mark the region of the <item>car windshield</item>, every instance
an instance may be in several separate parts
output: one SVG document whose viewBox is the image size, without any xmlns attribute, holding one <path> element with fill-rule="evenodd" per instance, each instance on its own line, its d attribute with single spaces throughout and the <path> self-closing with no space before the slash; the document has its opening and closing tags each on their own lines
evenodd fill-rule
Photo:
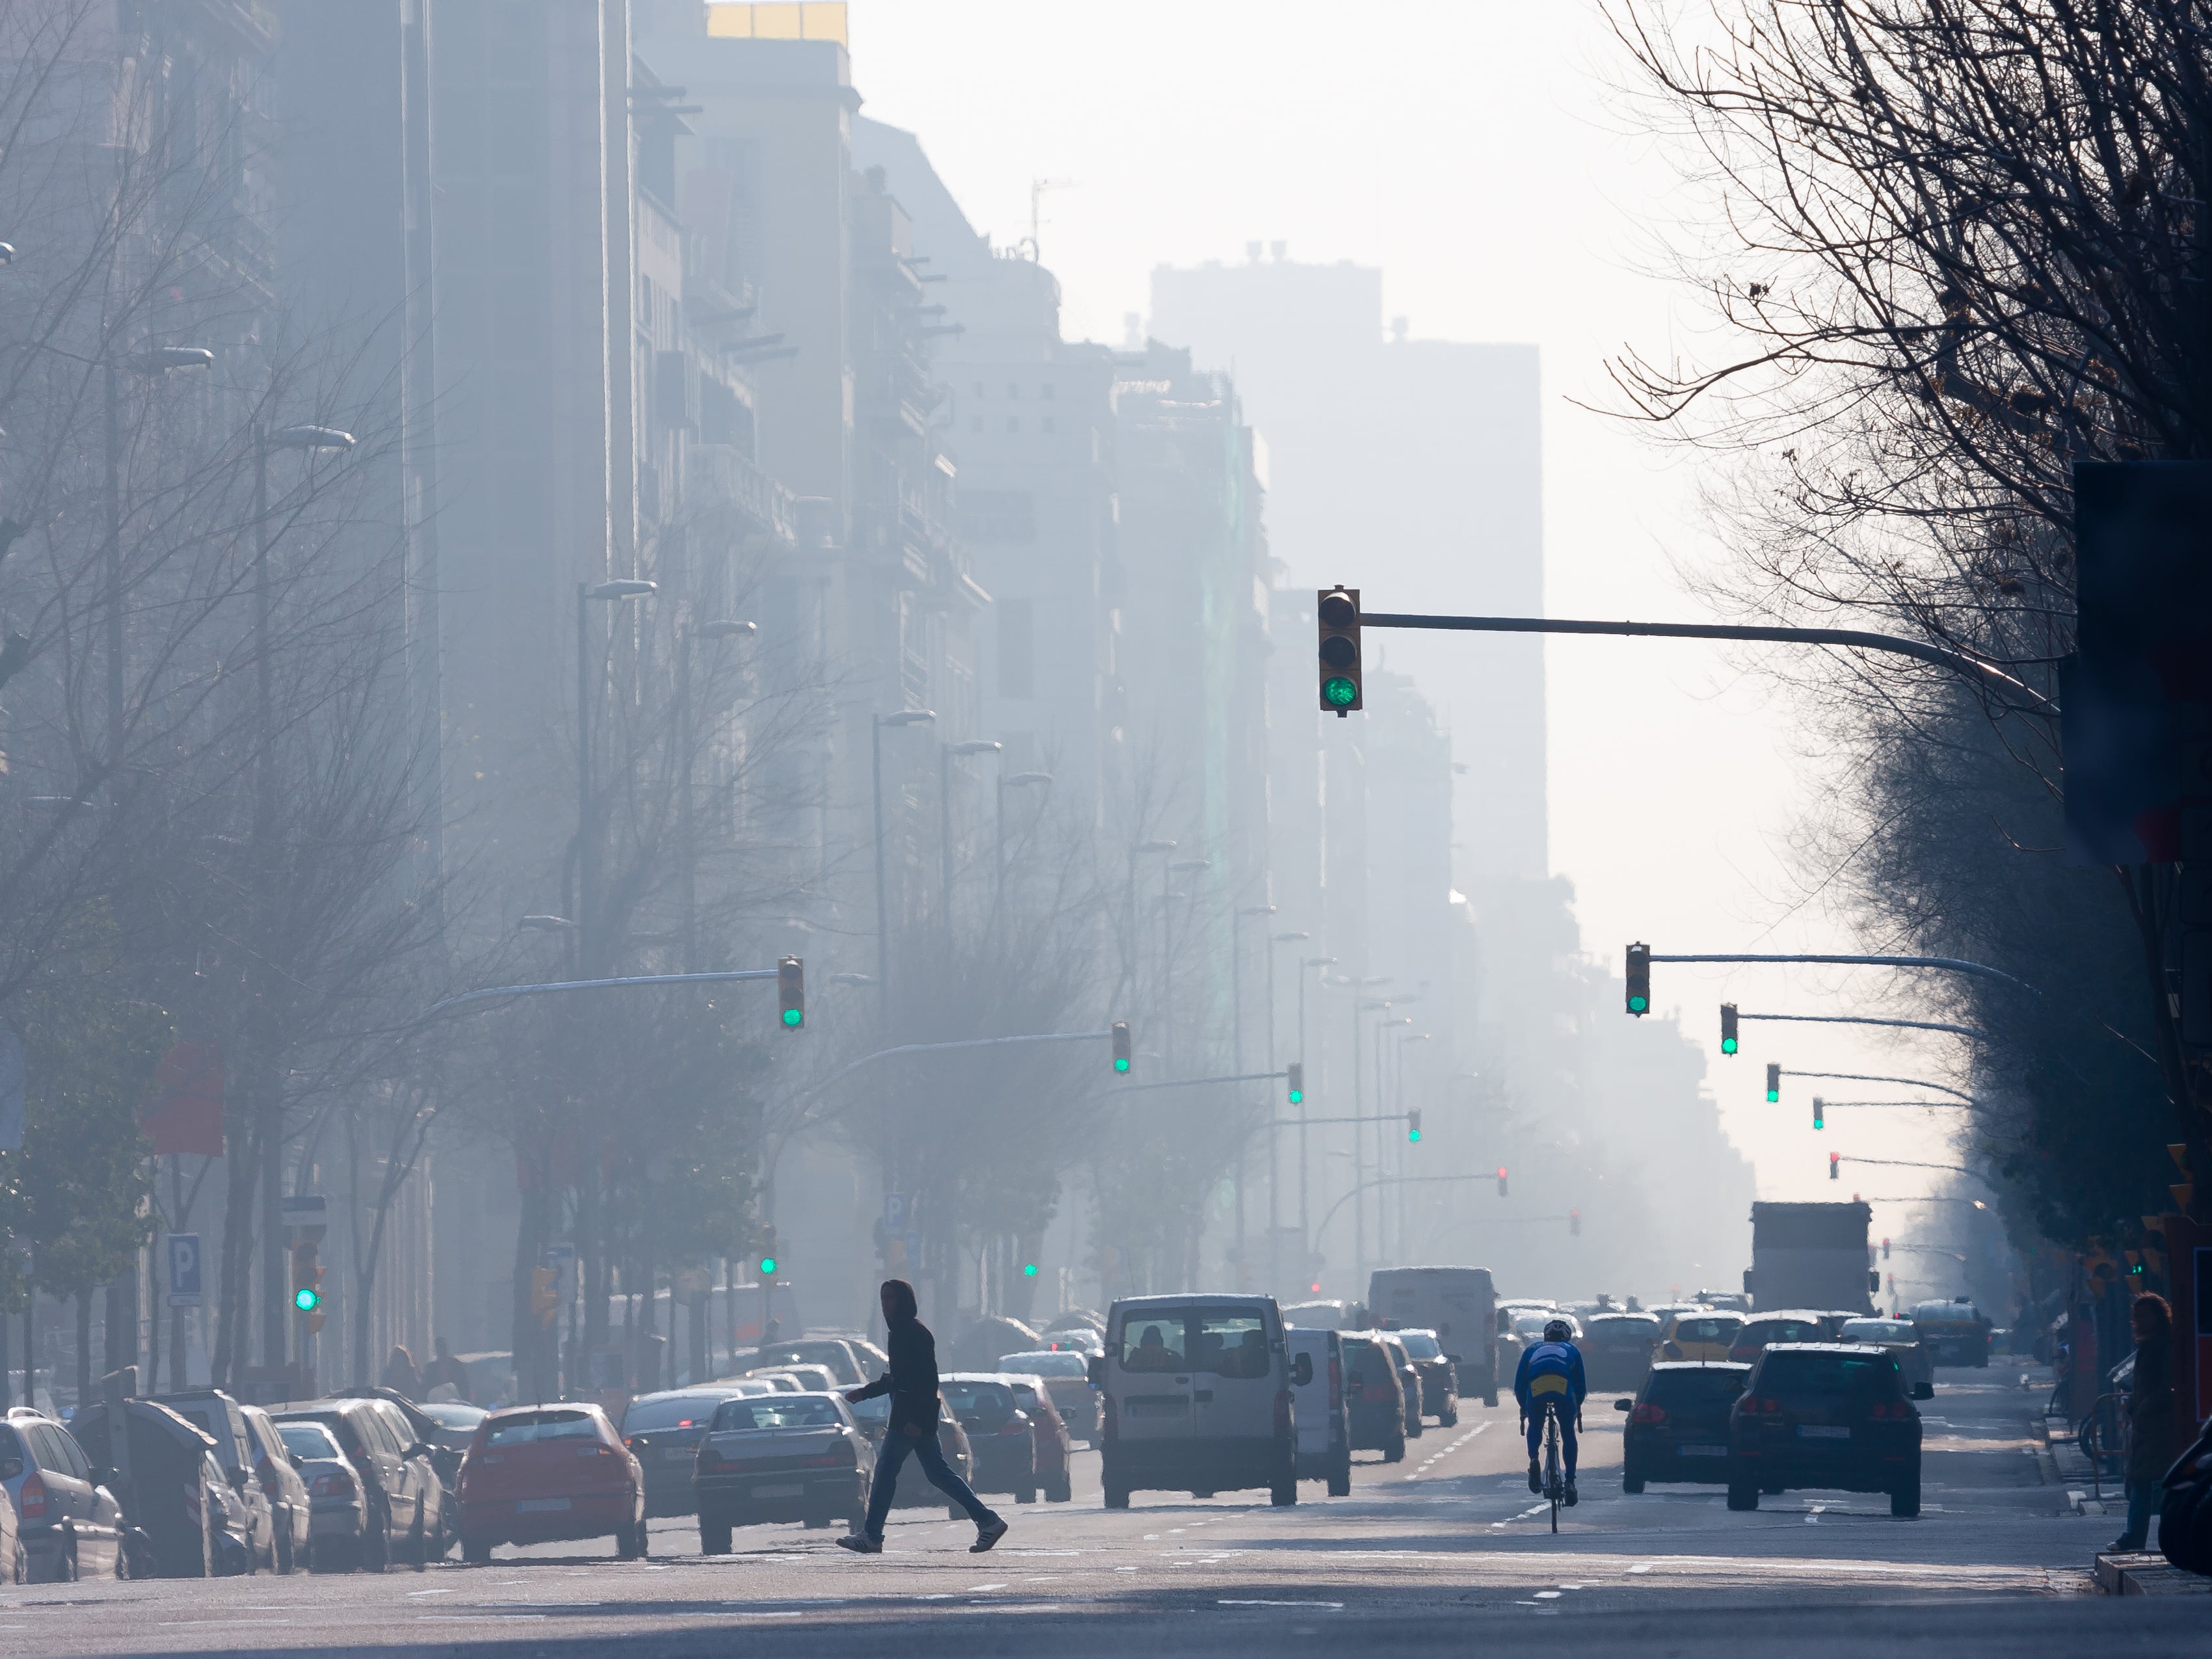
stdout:
<svg viewBox="0 0 2212 1659">
<path fill-rule="evenodd" d="M 1759 1386 L 1763 1394 L 1893 1396 L 1900 1392 L 1899 1364 L 1894 1357 L 1886 1353 L 1863 1354 L 1838 1352 L 1770 1352 L 1762 1361 Z"/>
<path fill-rule="evenodd" d="M 1082 1353 L 1072 1352 L 1012 1352 L 1001 1358 L 1000 1364 L 1006 1369 L 1045 1377 L 1086 1377 L 1088 1374 L 1088 1358 Z"/>
<path fill-rule="evenodd" d="M 1726 1344 L 1734 1340 L 1744 1323 L 1741 1319 L 1727 1316 L 1702 1315 L 1680 1318 L 1675 1324 L 1674 1340 L 1678 1343 Z"/>
<path fill-rule="evenodd" d="M 751 1370 L 771 1366 L 818 1365 L 828 1369 L 834 1382 L 854 1385 L 864 1381 L 848 1347 L 841 1340 L 806 1340 L 775 1344 L 763 1349 L 755 1355 Z"/>
<path fill-rule="evenodd" d="M 760 1431 L 835 1427 L 842 1421 L 835 1401 L 825 1395 L 817 1394 L 754 1397 L 726 1401 L 715 1410 L 711 1426 L 714 1431 Z"/>
<path fill-rule="evenodd" d="M 726 1395 L 722 1394 L 646 1396 L 632 1402 L 623 1418 L 622 1426 L 623 1433 L 691 1428 L 704 1425 Z"/>
<path fill-rule="evenodd" d="M 1844 1340 L 1877 1343 L 1909 1343 L 1916 1340 L 1916 1330 L 1909 1322 L 1881 1320 L 1850 1320 L 1841 1327 L 1841 1335 Z"/>
<path fill-rule="evenodd" d="M 319 1423 L 286 1422 L 276 1425 L 278 1435 L 287 1452 L 303 1460 L 343 1460 L 343 1452 L 328 1429 Z"/>
<path fill-rule="evenodd" d="M 597 1430 L 593 1417 L 584 1412 L 543 1411 L 500 1417 L 491 1420 L 484 1443 L 487 1447 L 505 1447 L 556 1440 L 597 1438 Z"/>
<path fill-rule="evenodd" d="M 461 1402 L 429 1402 L 416 1404 L 416 1410 L 447 1430 L 472 1431 L 488 1413 L 484 1409 Z"/>
<path fill-rule="evenodd" d="M 1746 1325 L 1740 1334 L 1740 1340 L 1763 1346 L 1776 1343 L 1820 1340 L 1824 1335 L 1817 1322 L 1793 1320 L 1753 1321 Z"/>
<path fill-rule="evenodd" d="M 1653 1372 L 1644 1397 L 1655 1403 L 1679 1406 L 1732 1401 L 1742 1391 L 1747 1372 L 1747 1369 L 1731 1367 L 1722 1369 Z"/>
<path fill-rule="evenodd" d="M 1433 1360 L 1442 1357 L 1443 1352 L 1436 1338 L 1426 1331 L 1413 1330 L 1397 1334 L 1408 1356 L 1417 1361 Z"/>
<path fill-rule="evenodd" d="M 1003 1421 L 1015 1408 L 1011 1389 L 1005 1383 L 977 1380 L 945 1379 L 940 1382 L 941 1396 L 955 1414 L 964 1420 L 972 1417 L 986 1422 Z"/>
<path fill-rule="evenodd" d="M 1620 1341 L 1648 1341 L 1656 1340 L 1658 1331 L 1657 1321 L 1640 1316 L 1597 1317 L 1588 1325 L 1588 1334 L 1594 1340 Z"/>
</svg>

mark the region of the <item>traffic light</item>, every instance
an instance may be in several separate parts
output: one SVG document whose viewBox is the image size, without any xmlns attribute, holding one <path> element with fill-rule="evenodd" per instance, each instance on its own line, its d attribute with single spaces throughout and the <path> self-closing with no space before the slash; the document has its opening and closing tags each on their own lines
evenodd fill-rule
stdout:
<svg viewBox="0 0 2212 1659">
<path fill-rule="evenodd" d="M 1720 1006 L 1721 1025 L 1721 1051 L 1724 1055 L 1734 1056 L 1740 1049 L 1738 1024 L 1739 1017 L 1736 1004 L 1724 1003 Z"/>
<path fill-rule="evenodd" d="M 1839 1180 L 1839 1154 L 1832 1152 L 1829 1155 L 1829 1176 L 1832 1181 Z"/>
<path fill-rule="evenodd" d="M 1813 1127 L 1816 1132 L 1824 1130 L 1824 1101 L 1817 1096 L 1812 1098 Z"/>
<path fill-rule="evenodd" d="M 1361 634 L 1359 589 L 1339 587 L 1318 591 L 1316 614 L 1320 709 L 1343 716 L 1363 708 Z"/>
<path fill-rule="evenodd" d="M 1650 945 L 1640 942 L 1631 944 L 1626 950 L 1626 1011 L 1633 1016 L 1642 1018 L 1650 1009 Z"/>
<path fill-rule="evenodd" d="M 781 1267 L 776 1251 L 776 1229 L 772 1224 L 761 1229 L 761 1245 L 757 1259 L 758 1275 L 764 1280 L 775 1277 Z"/>
<path fill-rule="evenodd" d="M 1779 1099 L 1781 1069 L 1778 1062 L 1769 1062 L 1766 1066 L 1765 1097 L 1769 1103 L 1778 1103 Z"/>
<path fill-rule="evenodd" d="M 1571 1237 L 1579 1237 L 1581 1233 L 1581 1220 L 1578 1208 L 1570 1210 L 1570 1231 Z"/>
<path fill-rule="evenodd" d="M 1891 1258 L 1891 1241 L 1889 1237 L 1886 1237 L 1881 1239 L 1881 1244 L 1882 1259 L 1887 1260 Z"/>
<path fill-rule="evenodd" d="M 1497 1194 L 1502 1198 L 1508 1195 L 1508 1172 L 1506 1167 L 1500 1165 L 1497 1172 Z"/>
<path fill-rule="evenodd" d="M 550 1328 L 557 1318 L 560 1304 L 556 1270 L 548 1266 L 532 1268 L 530 1309 L 532 1315 L 541 1327 Z"/>
<path fill-rule="evenodd" d="M 1038 1267 L 1036 1263 L 1033 1261 L 1025 1261 L 1022 1270 L 1024 1277 L 1034 1278 L 1038 1274 Z"/>
<path fill-rule="evenodd" d="M 1407 1140 L 1412 1143 L 1417 1143 L 1421 1139 L 1420 1111 L 1417 1109 L 1408 1109 L 1406 1115 L 1407 1125 Z"/>
<path fill-rule="evenodd" d="M 787 1030 L 798 1030 L 804 1023 L 804 981 L 802 959 L 794 956 L 787 956 L 777 959 L 777 977 L 781 1025 Z"/>
<path fill-rule="evenodd" d="M 1111 1027 L 1113 1068 L 1117 1073 L 1127 1073 L 1131 1070 L 1132 1056 L 1130 1030 L 1127 1021 L 1115 1021 Z"/>
<path fill-rule="evenodd" d="M 1294 1061 L 1287 1063 L 1287 1096 L 1289 1103 L 1295 1105 L 1302 1103 L 1304 1097 L 1303 1078 L 1303 1066 L 1301 1062 Z"/>
<path fill-rule="evenodd" d="M 325 1316 L 319 1285 L 325 1271 L 319 1263 L 319 1244 L 312 1240 L 296 1240 L 290 1246 L 292 1304 L 297 1312 L 306 1316 L 310 1332 L 321 1329 Z"/>
</svg>

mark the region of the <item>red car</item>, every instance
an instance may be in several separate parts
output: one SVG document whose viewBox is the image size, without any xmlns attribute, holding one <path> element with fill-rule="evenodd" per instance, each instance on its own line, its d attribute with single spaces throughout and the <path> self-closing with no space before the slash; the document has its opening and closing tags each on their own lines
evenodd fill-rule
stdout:
<svg viewBox="0 0 2212 1659">
<path fill-rule="evenodd" d="M 478 1425 L 462 1462 L 458 1480 L 461 1540 L 466 1561 L 485 1562 L 497 1543 L 532 1544 L 612 1535 L 620 1559 L 638 1559 L 648 1552 L 642 1469 L 599 1406 L 581 1403 L 508 1408 L 489 1413 Z"/>
</svg>

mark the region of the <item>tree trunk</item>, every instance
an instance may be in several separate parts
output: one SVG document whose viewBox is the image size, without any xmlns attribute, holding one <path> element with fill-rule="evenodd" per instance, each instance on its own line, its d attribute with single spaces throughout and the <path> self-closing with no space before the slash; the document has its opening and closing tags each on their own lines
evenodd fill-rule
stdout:
<svg viewBox="0 0 2212 1659">
<path fill-rule="evenodd" d="M 86 1407 L 91 1400 L 94 1372 L 92 1346 L 93 1318 L 92 1309 L 93 1289 L 88 1287 L 80 1291 L 76 1297 L 76 1401 L 80 1409 Z"/>
</svg>

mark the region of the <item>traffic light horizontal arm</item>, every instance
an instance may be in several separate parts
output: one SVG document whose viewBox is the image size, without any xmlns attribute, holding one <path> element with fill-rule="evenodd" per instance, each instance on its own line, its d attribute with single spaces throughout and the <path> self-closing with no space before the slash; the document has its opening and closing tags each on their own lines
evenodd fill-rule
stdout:
<svg viewBox="0 0 2212 1659">
<path fill-rule="evenodd" d="M 1996 968 L 1962 959 L 1925 956 L 1811 953 L 1690 953 L 1662 955 L 1654 952 L 1648 960 L 1655 963 L 1791 963 L 1933 968 L 1990 979 L 2040 995 L 2037 988 Z"/>
<path fill-rule="evenodd" d="M 1995 665 L 1966 653 L 1906 638 L 1863 630 L 1780 626 L 1651 623 L 1405 613 L 1363 612 L 1359 619 L 1364 627 L 1511 633 L 1551 633 L 1808 644 L 1875 651 L 1915 659 L 2015 692 L 2046 715 L 2057 715 L 2057 705 Z"/>
<path fill-rule="evenodd" d="M 1892 1101 L 1824 1099 L 1821 1103 L 1824 1109 L 1854 1108 L 1916 1109 L 1972 1109 L 1978 1103 L 1970 1100 L 1951 1101 L 1907 1100 Z"/>
<path fill-rule="evenodd" d="M 1953 1096 L 1960 1101 L 1970 1105 L 1977 1103 L 1972 1097 L 1949 1086 L 1923 1080 L 1899 1077 L 1812 1072 L 1784 1068 L 1782 1076 L 1826 1080 L 1846 1080 L 1880 1083 L 1926 1088 Z"/>
<path fill-rule="evenodd" d="M 1146 1083 L 1117 1085 L 1108 1091 L 1109 1095 L 1157 1090 L 1281 1079 L 1287 1077 L 1287 1072 L 1280 1070 L 1253 1073 L 1227 1074 Z M 1322 1121 L 1326 1120 L 1308 1120 L 1311 1121 Z"/>
<path fill-rule="evenodd" d="M 1784 1021 L 1800 1023 L 1838 1023 L 1930 1030 L 1969 1036 L 1989 1042 L 1997 1040 L 1990 1034 L 1977 1029 L 1946 1023 L 1897 1018 L 1855 1016 L 1816 1016 L 1811 1015 L 1749 1012 L 1738 1011 L 1739 1020 Z"/>
<path fill-rule="evenodd" d="M 607 978 L 584 981 L 525 984 L 483 988 L 446 998 L 428 1006 L 409 1022 L 410 1026 L 419 1025 L 444 1012 L 480 1001 L 499 998 L 601 989 L 779 979 L 779 969 L 720 971 Z"/>
<path fill-rule="evenodd" d="M 1976 1171 L 1961 1166 L 1922 1161 L 1875 1158 L 1838 1154 L 1834 1161 L 1880 1166 L 1923 1169 L 1955 1174 L 1986 1182 L 1986 1178 Z"/>
<path fill-rule="evenodd" d="M 1382 1122 L 1401 1124 L 1407 1121 L 1404 1112 L 1364 1115 L 1273 1119 L 1263 1127 L 1278 1128 Z M 1494 1176 L 1483 1178 L 1495 1179 Z"/>
<path fill-rule="evenodd" d="M 821 1080 L 814 1088 L 823 1088 L 860 1067 L 878 1060 L 902 1055 L 985 1048 L 1081 1041 L 1110 1041 L 1113 1034 L 1110 1028 L 1103 1030 L 1008 1036 L 900 1045 L 861 1056 Z"/>
</svg>

